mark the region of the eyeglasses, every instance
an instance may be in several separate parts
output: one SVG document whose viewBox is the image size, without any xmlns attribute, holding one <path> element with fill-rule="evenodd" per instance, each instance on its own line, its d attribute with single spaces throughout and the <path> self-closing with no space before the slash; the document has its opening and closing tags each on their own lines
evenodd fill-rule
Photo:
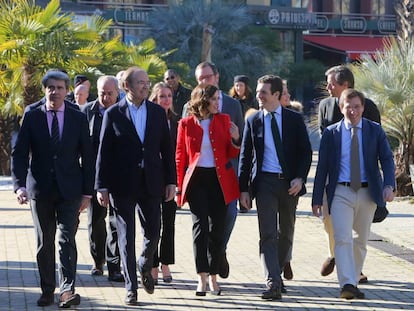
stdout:
<svg viewBox="0 0 414 311">
<path fill-rule="evenodd" d="M 140 80 L 136 82 L 141 86 L 144 86 L 151 87 L 151 81 L 146 81 Z"/>
<path fill-rule="evenodd" d="M 172 80 L 176 78 L 175 76 L 169 76 L 171 77 L 166 77 L 167 82 L 168 80 Z"/>
</svg>

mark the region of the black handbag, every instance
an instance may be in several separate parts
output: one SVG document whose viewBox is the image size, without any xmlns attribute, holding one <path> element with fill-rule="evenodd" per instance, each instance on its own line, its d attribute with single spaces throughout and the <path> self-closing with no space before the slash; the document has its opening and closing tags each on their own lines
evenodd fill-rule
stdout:
<svg viewBox="0 0 414 311">
<path fill-rule="evenodd" d="M 373 223 L 377 223 L 381 222 L 388 216 L 389 212 L 386 207 L 386 206 L 383 207 L 377 206 L 374 216 L 373 221 Z"/>
</svg>

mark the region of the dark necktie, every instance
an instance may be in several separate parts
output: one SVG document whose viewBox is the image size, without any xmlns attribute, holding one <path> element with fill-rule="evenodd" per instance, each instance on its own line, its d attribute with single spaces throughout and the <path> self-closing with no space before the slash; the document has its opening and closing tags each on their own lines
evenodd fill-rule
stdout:
<svg viewBox="0 0 414 311">
<path fill-rule="evenodd" d="M 52 113 L 53 117 L 52 121 L 51 134 L 51 138 L 54 149 L 55 152 L 60 142 L 59 124 L 58 123 L 57 112 L 53 110 Z"/>
<path fill-rule="evenodd" d="M 358 132 L 358 128 L 356 127 L 352 127 L 351 130 L 351 166 L 350 186 L 356 193 L 360 188 L 361 184 L 360 165 L 359 151 Z"/>
<path fill-rule="evenodd" d="M 284 156 L 283 145 L 282 143 L 280 134 L 275 116 L 273 111 L 271 114 L 271 126 L 272 134 L 276 150 L 277 155 L 283 172 L 283 174 L 288 175 L 287 167 L 286 162 Z"/>
</svg>

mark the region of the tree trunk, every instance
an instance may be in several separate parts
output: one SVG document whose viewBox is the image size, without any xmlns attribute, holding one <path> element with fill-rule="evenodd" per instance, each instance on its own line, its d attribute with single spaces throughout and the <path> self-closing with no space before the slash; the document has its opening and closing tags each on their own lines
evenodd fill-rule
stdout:
<svg viewBox="0 0 414 311">
<path fill-rule="evenodd" d="M 0 136 L 0 175 L 5 175 L 9 176 L 11 172 L 10 169 L 11 150 L 11 146 L 12 134 L 16 130 L 17 122 L 17 118 L 15 117 L 6 116 L 0 113 L 0 129 L 1 127 Z"/>
</svg>

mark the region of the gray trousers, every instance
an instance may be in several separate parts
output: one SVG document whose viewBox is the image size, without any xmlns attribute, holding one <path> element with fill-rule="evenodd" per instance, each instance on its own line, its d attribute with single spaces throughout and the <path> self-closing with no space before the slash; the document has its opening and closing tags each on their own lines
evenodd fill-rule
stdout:
<svg viewBox="0 0 414 311">
<path fill-rule="evenodd" d="M 298 202 L 298 198 L 288 194 L 288 190 L 290 186 L 288 181 L 284 179 L 279 179 L 276 174 L 268 173 L 261 173 L 258 177 L 256 187 L 256 200 L 259 228 L 260 241 L 259 242 L 260 255 L 264 270 L 266 285 L 268 288 L 279 287 L 281 283 L 281 276 L 280 278 L 281 268 L 289 259 L 289 255 L 293 242 L 294 229 L 296 214 L 296 207 Z"/>
</svg>

